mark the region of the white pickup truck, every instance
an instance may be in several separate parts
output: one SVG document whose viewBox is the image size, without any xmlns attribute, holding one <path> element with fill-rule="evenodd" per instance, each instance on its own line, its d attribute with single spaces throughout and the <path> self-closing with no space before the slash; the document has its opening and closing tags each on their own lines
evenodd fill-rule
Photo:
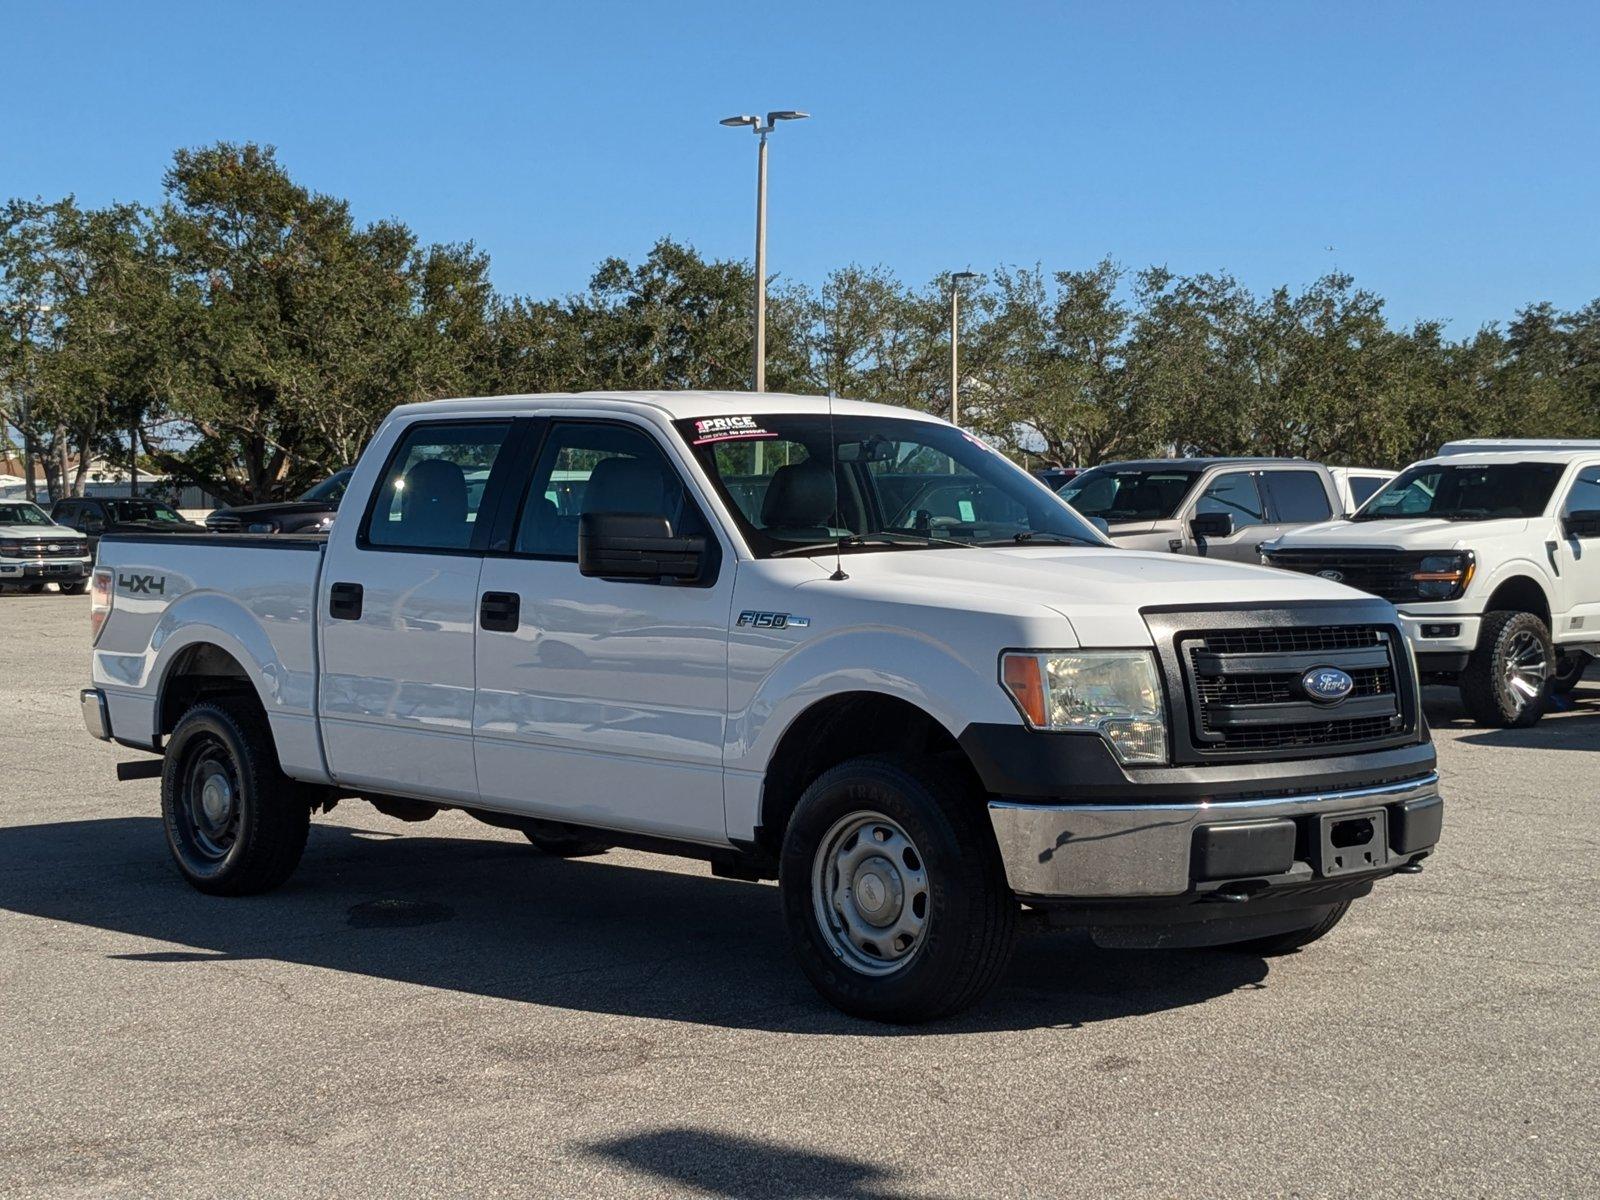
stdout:
<svg viewBox="0 0 1600 1200">
<path fill-rule="evenodd" d="M 891 1021 L 929 1020 L 973 1004 L 1002 972 L 1024 905 L 1120 946 L 1236 945 L 1276 953 L 1320 938 L 1380 878 L 1417 871 L 1439 837 L 1443 809 L 1413 661 L 1392 606 L 1331 582 L 1246 565 L 1116 549 L 1044 485 L 959 428 L 901 408 L 778 395 L 645 393 L 458 399 L 397 409 L 356 466 L 338 523 L 323 537 L 107 535 L 93 583 L 93 684 L 81 701 L 92 734 L 159 753 L 166 837 L 181 874 L 207 893 L 254 893 L 280 884 L 300 860 L 311 813 L 353 796 L 409 820 L 457 807 L 559 856 L 631 847 L 704 858 L 720 876 L 776 879 L 799 965 L 825 997 L 848 1012 Z"/>
<path fill-rule="evenodd" d="M 1263 562 L 1348 584 L 1396 603 L 1425 677 L 1457 684 L 1469 715 L 1483 725 L 1506 727 L 1528 726 L 1541 719 L 1551 693 L 1574 688 L 1600 647 L 1600 441 L 1512 440 L 1466 440 L 1445 445 L 1438 456 L 1407 468 L 1350 518 L 1298 529 L 1263 545 Z"/>
</svg>

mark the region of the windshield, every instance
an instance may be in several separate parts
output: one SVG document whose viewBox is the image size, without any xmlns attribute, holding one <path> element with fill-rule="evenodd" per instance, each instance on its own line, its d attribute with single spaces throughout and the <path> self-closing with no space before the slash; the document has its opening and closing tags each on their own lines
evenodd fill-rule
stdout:
<svg viewBox="0 0 1600 1200">
<path fill-rule="evenodd" d="M 105 501 L 113 520 L 119 522 L 139 522 L 184 523 L 184 519 L 168 505 L 155 501 L 140 499 L 117 499 Z"/>
<path fill-rule="evenodd" d="M 329 503 L 337 507 L 349 484 L 353 469 L 346 469 L 335 474 L 309 489 L 298 498 L 300 501 Z"/>
<path fill-rule="evenodd" d="M 1171 519 L 1198 477 L 1200 472 L 1160 467 L 1139 467 L 1111 464 L 1089 470 L 1077 476 L 1060 489 L 1059 495 L 1085 517 L 1100 518 L 1110 523 Z"/>
<path fill-rule="evenodd" d="M 753 550 L 762 558 L 814 548 L 830 551 L 842 541 L 844 550 L 1006 544 L 1039 540 L 1105 545 L 1099 534 L 1037 480 L 983 443 L 953 427 L 909 419 L 840 416 L 831 424 L 825 415 L 765 414 L 758 416 L 679 421 L 676 426 L 734 515 Z"/>
<path fill-rule="evenodd" d="M 1425 517 L 1450 520 L 1466 520 L 1530 518 L 1542 514 L 1564 469 L 1562 464 L 1528 462 L 1485 465 L 1420 465 L 1404 471 L 1356 513 L 1352 520 L 1363 521 Z"/>
<path fill-rule="evenodd" d="M 11 503 L 0 503 L 0 524 L 30 525 L 48 526 L 54 524 L 40 508 L 30 502 L 15 502 Z"/>
</svg>

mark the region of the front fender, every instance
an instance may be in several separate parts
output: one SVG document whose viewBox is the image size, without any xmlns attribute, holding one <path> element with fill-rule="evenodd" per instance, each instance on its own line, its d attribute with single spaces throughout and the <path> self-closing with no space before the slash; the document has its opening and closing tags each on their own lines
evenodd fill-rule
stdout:
<svg viewBox="0 0 1600 1200">
<path fill-rule="evenodd" d="M 955 738 L 973 721 L 1018 722 L 1019 717 L 998 683 L 998 657 L 981 663 L 967 661 L 934 636 L 901 627 L 858 627 L 811 639 L 788 653 L 759 678 L 742 677 L 736 658 L 729 683 L 736 692 L 726 737 L 725 764 L 732 771 L 763 771 L 791 722 L 822 699 L 849 692 L 873 692 L 903 700 L 930 714 Z"/>
</svg>

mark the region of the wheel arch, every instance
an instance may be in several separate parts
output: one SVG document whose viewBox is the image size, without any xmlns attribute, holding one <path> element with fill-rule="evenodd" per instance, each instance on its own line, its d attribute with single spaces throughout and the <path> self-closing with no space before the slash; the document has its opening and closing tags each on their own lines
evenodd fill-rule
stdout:
<svg viewBox="0 0 1600 1200">
<path fill-rule="evenodd" d="M 1529 612 L 1539 617 L 1549 630 L 1552 617 L 1552 608 L 1548 594 L 1543 584 L 1531 575 L 1520 573 L 1514 573 L 1497 580 L 1485 605 L 1484 612 L 1507 611 Z"/>
<path fill-rule="evenodd" d="M 927 710 L 904 698 L 880 691 L 861 689 L 833 693 L 811 703 L 786 724 L 763 774 L 756 840 L 761 849 L 776 853 L 798 801 L 811 782 L 824 772 L 847 760 L 871 754 L 896 753 L 927 756 L 968 777 L 975 788 L 982 788 L 976 768 L 949 729 Z"/>
</svg>

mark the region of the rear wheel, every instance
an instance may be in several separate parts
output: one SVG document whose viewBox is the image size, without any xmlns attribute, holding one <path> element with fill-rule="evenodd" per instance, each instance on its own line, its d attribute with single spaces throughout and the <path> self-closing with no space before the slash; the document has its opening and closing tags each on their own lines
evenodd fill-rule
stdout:
<svg viewBox="0 0 1600 1200">
<path fill-rule="evenodd" d="M 849 761 L 821 775 L 803 794 L 784 837 L 779 882 L 791 942 L 803 972 L 826 999 L 846 1013 L 880 1021 L 914 1023 L 951 1015 L 977 1003 L 1002 975 L 1014 943 L 1018 906 L 1007 884 L 981 796 L 929 762 L 901 757 L 868 757 Z"/>
<path fill-rule="evenodd" d="M 1543 714 L 1554 667 L 1554 654 L 1548 629 L 1540 618 L 1528 612 L 1495 611 L 1484 615 L 1477 644 L 1460 679 L 1460 692 L 1465 708 L 1477 723 L 1497 727 L 1527 727 L 1537 722 Z"/>
<path fill-rule="evenodd" d="M 265 715 L 250 701 L 231 698 L 198 702 L 182 716 L 166 748 L 162 778 L 162 809 L 168 844 L 180 874 L 199 891 L 222 895 L 243 895 L 271 890 L 288 878 L 299 861 L 307 839 L 311 804 L 303 788 L 281 772 Z"/>
<path fill-rule="evenodd" d="M 1588 654 L 1580 651 L 1567 654 L 1557 660 L 1549 684 L 1551 693 L 1568 694 L 1580 683 L 1591 660 Z"/>
<path fill-rule="evenodd" d="M 1350 907 L 1351 901 L 1347 900 L 1333 906 L 1318 920 L 1304 928 L 1274 935 L 1226 945 L 1222 949 L 1242 951 L 1265 956 L 1273 956 L 1288 953 L 1315 942 L 1331 931 L 1344 916 Z"/>
</svg>

